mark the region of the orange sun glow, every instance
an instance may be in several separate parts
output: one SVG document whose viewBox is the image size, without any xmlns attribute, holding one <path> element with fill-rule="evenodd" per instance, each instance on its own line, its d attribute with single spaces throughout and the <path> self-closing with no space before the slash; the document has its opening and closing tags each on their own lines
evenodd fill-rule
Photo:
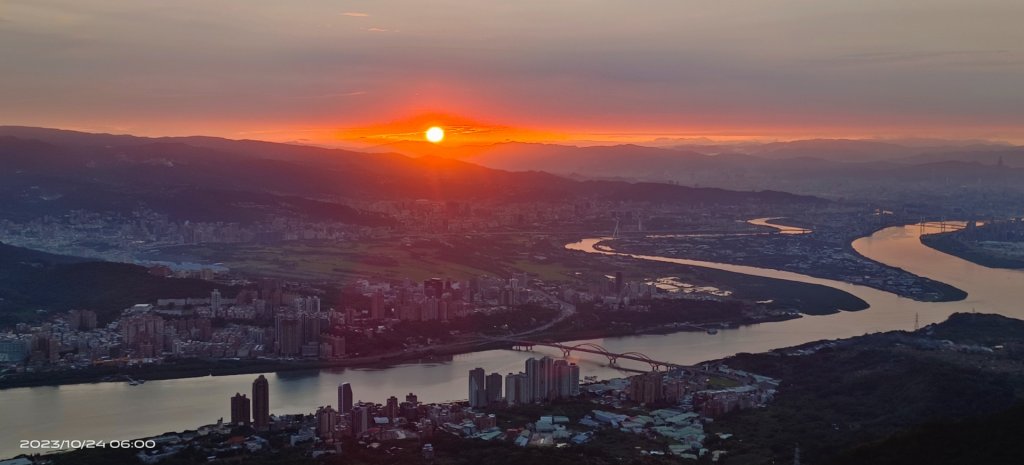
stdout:
<svg viewBox="0 0 1024 465">
<path fill-rule="evenodd" d="M 443 129 L 439 127 L 435 126 L 430 128 L 425 132 L 425 136 L 428 141 L 435 144 L 441 142 L 444 138 L 445 134 Z"/>
</svg>

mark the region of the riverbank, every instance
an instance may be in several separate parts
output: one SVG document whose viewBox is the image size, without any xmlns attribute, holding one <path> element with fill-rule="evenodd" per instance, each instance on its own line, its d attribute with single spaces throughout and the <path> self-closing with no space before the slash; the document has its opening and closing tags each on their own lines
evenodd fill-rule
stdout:
<svg viewBox="0 0 1024 465">
<path fill-rule="evenodd" d="M 185 359 L 127 368 L 98 366 L 74 371 L 9 374 L 0 379 L 0 390 L 31 387 L 105 383 L 127 383 L 130 379 L 151 381 L 251 374 L 314 371 L 329 369 L 385 369 L 398 365 L 450 361 L 453 356 L 491 350 L 511 349 L 512 344 L 502 341 L 479 341 L 455 343 L 409 352 L 398 352 L 368 357 L 334 360 L 283 360 L 265 359 L 243 360 L 219 360 Z M 733 329 L 743 326 L 801 318 L 796 314 L 780 314 L 755 318 L 744 318 L 737 321 L 702 322 L 699 326 L 675 323 L 628 329 L 618 327 L 599 330 L 563 328 L 529 335 L 528 340 L 561 343 L 580 340 L 649 335 L 663 335 L 684 332 L 704 332 L 708 330 Z"/>
<path fill-rule="evenodd" d="M 936 250 L 985 267 L 1001 269 L 1010 269 L 1019 270 L 1024 269 L 1024 259 L 1003 256 L 979 247 L 975 247 L 959 238 L 956 232 L 921 235 L 921 242 L 925 245 Z"/>
<path fill-rule="evenodd" d="M 1024 321 L 994 315 L 957 313 L 941 323 L 912 331 L 892 331 L 835 340 L 822 340 L 766 352 L 739 354 L 721 359 L 728 367 L 781 380 L 772 399 L 764 404 L 723 415 L 712 414 L 714 421 L 705 423 L 707 449 L 721 451 L 731 464 L 785 463 L 792 458 L 792 445 L 798 443 L 803 457 L 815 463 L 865 463 L 878 456 L 879 447 L 899 457 L 937 457 L 936 463 L 966 463 L 948 457 L 967 457 L 980 463 L 1017 463 L 999 458 L 1018 457 L 1022 447 L 1014 434 L 1019 430 L 1024 378 L 1020 377 L 1024 344 Z M 656 437 L 623 433 L 618 428 L 600 427 L 593 431 L 594 440 L 555 448 L 515 447 L 507 440 L 478 440 L 445 434 L 432 436 L 436 457 L 446 463 L 473 463 L 495 454 L 546 463 L 554 457 L 566 463 L 580 456 L 631 457 L 640 450 L 668 450 L 667 443 Z M 639 411 L 605 404 L 594 399 L 495 409 L 497 425 L 505 430 L 547 415 L 565 415 L 572 426 L 596 409 L 635 416 Z M 377 440 L 383 447 L 367 448 L 352 439 L 343 439 L 346 457 L 368 464 L 405 463 L 432 463 L 418 454 L 421 443 L 407 439 L 383 438 Z M 204 450 L 194 457 L 210 457 L 209 450 L 224 446 L 231 436 L 254 434 L 249 430 L 209 424 L 202 435 L 166 433 L 171 436 L 188 437 L 188 450 L 168 459 L 168 463 L 194 463 L 192 450 Z M 123 449 L 87 449 L 46 455 L 57 464 L 110 463 L 134 463 L 136 451 Z M 233 453 L 230 457 L 246 463 L 319 463 L 301 446 Z M 313 422 L 312 416 L 292 420 L 293 429 L 259 434 L 273 443 L 273 434 L 292 434 L 300 422 Z M 939 437 L 932 437 L 937 424 L 948 430 Z M 992 414 L 1011 421 L 988 421 Z"/>
</svg>

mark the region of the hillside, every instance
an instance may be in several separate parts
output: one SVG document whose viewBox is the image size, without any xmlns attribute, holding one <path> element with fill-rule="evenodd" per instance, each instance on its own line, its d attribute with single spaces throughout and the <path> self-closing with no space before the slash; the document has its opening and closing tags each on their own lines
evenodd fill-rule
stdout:
<svg viewBox="0 0 1024 465">
<path fill-rule="evenodd" d="M 228 289 L 203 280 L 166 278 L 151 275 L 141 266 L 119 263 L 101 262 L 34 251 L 0 243 L 0 327 L 23 321 L 30 321 L 38 318 L 37 310 L 64 311 L 75 308 L 95 310 L 102 323 L 110 321 L 125 308 L 138 303 L 152 302 L 159 298 L 205 297 L 215 288 Z"/>
<path fill-rule="evenodd" d="M 782 193 L 734 192 L 667 185 L 654 189 L 622 182 L 598 184 L 577 181 L 537 171 L 510 172 L 456 160 L 431 156 L 415 158 L 393 153 L 371 154 L 341 150 L 254 141 L 237 141 L 205 137 L 165 138 L 158 139 L 83 133 L 35 128 L 0 127 L 0 197 L 10 200 L 0 207 L 2 216 L 57 214 L 75 209 L 126 211 L 141 205 L 185 219 L 217 218 L 244 222 L 266 214 L 319 218 L 355 224 L 386 225 L 391 220 L 345 205 L 345 200 L 363 201 L 428 199 L 446 201 L 497 201 L 512 202 L 563 199 L 631 200 L 639 197 L 658 202 L 734 204 L 738 202 L 816 203 L 821 199 Z"/>
<path fill-rule="evenodd" d="M 864 447 L 891 438 L 899 438 L 936 423 L 948 424 L 983 415 L 997 415 L 1022 403 L 1024 394 L 1024 322 L 994 315 L 954 314 L 947 321 L 913 333 L 895 332 L 875 334 L 839 341 L 812 343 L 795 349 L 782 349 L 763 354 L 742 354 L 727 360 L 729 366 L 783 379 L 776 397 L 766 408 L 737 412 L 715 421 L 712 431 L 734 433 L 735 437 L 709 447 L 729 449 L 727 464 L 791 463 L 795 445 L 799 443 L 805 463 L 828 463 L 844 454 L 861 458 L 874 457 Z M 963 449 L 963 444 L 931 441 L 936 453 Z M 903 460 L 890 463 L 932 463 L 913 456 L 903 456 Z M 1016 444 L 1005 442 L 989 446 L 1008 447 Z M 904 442 L 898 447 L 918 447 Z"/>
</svg>

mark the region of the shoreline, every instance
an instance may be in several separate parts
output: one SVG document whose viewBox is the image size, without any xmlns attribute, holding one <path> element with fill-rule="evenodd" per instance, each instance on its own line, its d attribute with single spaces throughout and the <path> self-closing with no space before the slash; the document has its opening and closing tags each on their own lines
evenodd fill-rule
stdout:
<svg viewBox="0 0 1024 465">
<path fill-rule="evenodd" d="M 955 232 L 924 234 L 919 238 L 923 245 L 932 249 L 987 268 L 999 270 L 1024 270 L 1024 259 L 1004 258 L 997 257 L 971 250 L 955 237 Z"/>
<path fill-rule="evenodd" d="M 153 381 L 264 373 L 290 372 L 332 369 L 347 369 L 386 368 L 405 364 L 443 362 L 445 357 L 494 350 L 512 350 L 510 343 L 499 341 L 482 341 L 478 342 L 455 343 L 440 347 L 424 349 L 413 354 L 394 353 L 356 359 L 330 361 L 326 360 L 225 360 L 184 359 L 167 364 L 154 365 L 140 370 L 121 370 L 109 373 L 104 372 L 86 374 L 79 370 L 67 373 L 74 375 L 66 380 L 29 379 L 19 382 L 0 381 L 0 390 L 41 387 L 56 387 L 73 385 L 127 382 L 127 377 Z M 547 342 L 566 342 L 578 340 L 651 335 L 662 335 L 685 332 L 698 332 L 702 331 L 678 322 L 659 326 L 630 330 L 602 330 L 550 333 L 540 333 L 529 337 Z M 757 319 L 703 323 L 699 326 L 717 329 L 733 329 L 745 326 L 802 318 L 804 314 L 793 314 Z M 177 364 L 179 370 L 167 370 Z M 41 375 L 52 375 L 56 373 L 37 373 Z"/>
</svg>

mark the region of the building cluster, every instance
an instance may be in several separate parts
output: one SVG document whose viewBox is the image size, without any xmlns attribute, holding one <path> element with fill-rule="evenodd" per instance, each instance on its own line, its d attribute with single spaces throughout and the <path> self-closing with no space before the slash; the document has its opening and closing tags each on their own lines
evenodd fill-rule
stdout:
<svg viewBox="0 0 1024 465">
<path fill-rule="evenodd" d="M 462 281 L 438 278 L 430 278 L 420 282 L 405 279 L 397 282 L 358 280 L 357 285 L 361 292 L 370 299 L 369 319 L 376 321 L 391 319 L 402 321 L 446 321 L 467 316 L 476 313 L 490 313 L 545 299 L 530 289 L 531 285 L 540 284 L 535 280 L 531 280 L 526 273 L 516 273 L 510 278 L 480 276 Z"/>
<path fill-rule="evenodd" d="M 86 366 L 97 360 L 110 356 L 112 347 L 119 347 L 121 338 L 117 330 L 112 328 L 98 326 L 97 315 L 94 311 L 88 310 L 73 309 L 43 323 L 33 324 L 19 323 L 6 332 L 0 333 L 0 364 L 18 365 L 25 364 L 33 367 L 53 365 Z"/>
<path fill-rule="evenodd" d="M 366 296 L 368 303 L 362 310 L 346 305 L 340 309 L 326 308 L 321 299 L 322 291 L 268 278 L 249 283 L 231 297 L 213 289 L 209 296 L 185 298 L 161 298 L 152 303 L 138 304 L 124 310 L 116 320 L 101 326 L 95 311 L 74 309 L 36 325 L 21 324 L 0 334 L 0 363 L 28 370 L 78 368 L 99 364 L 129 364 L 158 362 L 166 358 L 245 359 L 261 358 L 334 360 L 350 356 L 351 335 L 369 340 L 403 322 L 450 321 L 465 317 L 506 312 L 527 303 L 550 304 L 554 298 L 541 288 L 545 284 L 522 273 L 508 278 L 481 276 L 461 281 L 437 278 L 422 280 L 377 281 L 359 280 L 354 288 Z M 424 341 L 416 340 L 406 343 L 419 346 Z"/>
<path fill-rule="evenodd" d="M 487 374 L 483 368 L 476 368 L 469 371 L 468 388 L 468 400 L 471 407 L 480 408 L 501 403 L 509 405 L 517 405 L 546 402 L 574 397 L 580 395 L 580 373 L 579 366 L 562 359 L 555 360 L 549 357 L 527 359 L 525 363 L 525 371 L 517 373 L 508 373 L 503 379 L 500 373 Z"/>
<path fill-rule="evenodd" d="M 778 380 L 718 365 L 715 369 L 708 371 L 701 371 L 694 376 L 681 370 L 672 370 L 668 372 L 655 371 L 628 377 L 628 387 L 624 389 L 626 397 L 629 401 L 646 406 L 669 405 L 688 405 L 703 416 L 713 418 L 737 410 L 762 406 L 771 400 L 778 386 Z M 721 381 L 719 386 L 709 382 L 713 378 Z"/>
</svg>

